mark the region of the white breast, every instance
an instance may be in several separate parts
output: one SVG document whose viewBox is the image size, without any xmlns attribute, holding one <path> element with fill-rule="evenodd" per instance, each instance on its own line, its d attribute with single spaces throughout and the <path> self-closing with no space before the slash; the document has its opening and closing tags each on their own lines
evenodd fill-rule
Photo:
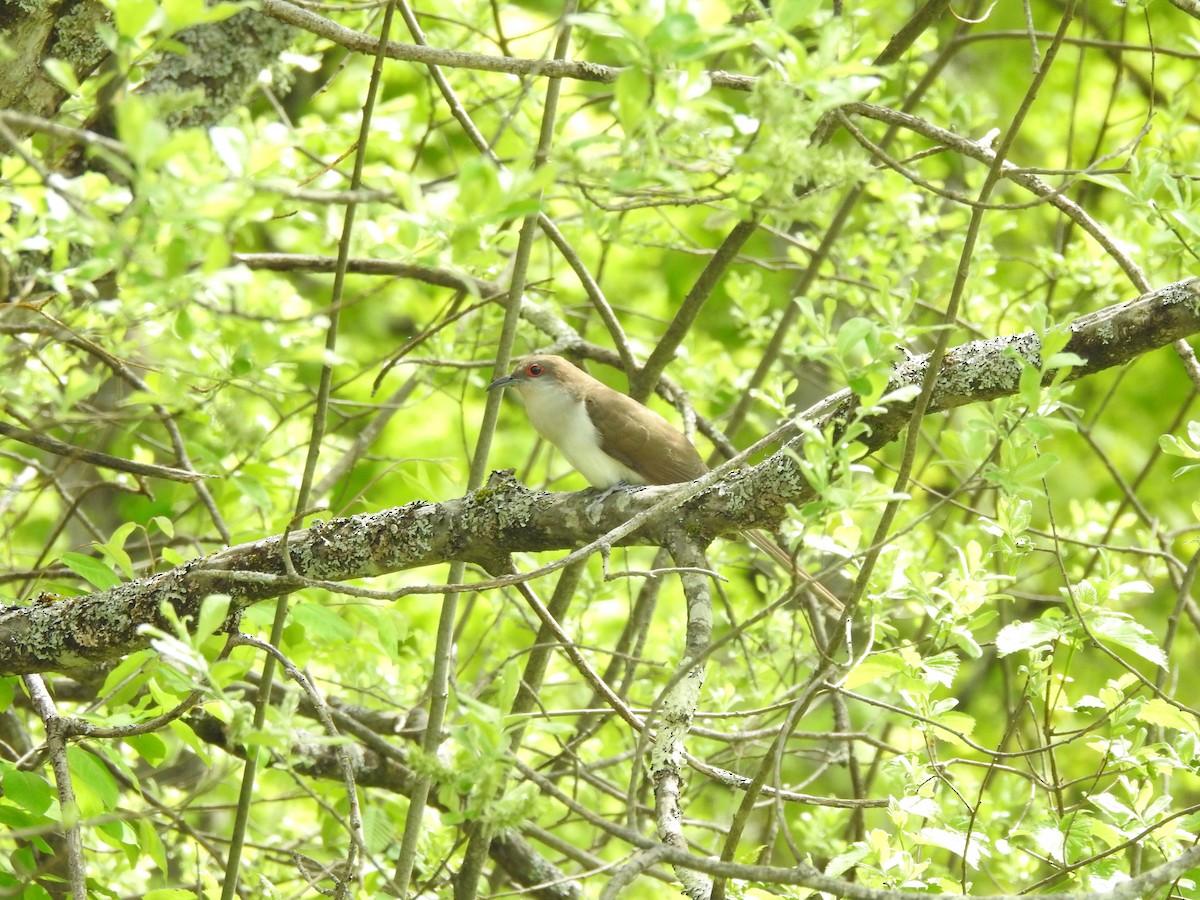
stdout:
<svg viewBox="0 0 1200 900">
<path fill-rule="evenodd" d="M 596 487 L 606 488 L 621 482 L 632 484 L 646 483 L 639 475 L 602 451 L 598 432 L 587 413 L 584 404 L 568 393 L 550 385 L 528 380 L 519 386 L 529 419 L 541 436 L 556 446 L 569 463 Z"/>
</svg>

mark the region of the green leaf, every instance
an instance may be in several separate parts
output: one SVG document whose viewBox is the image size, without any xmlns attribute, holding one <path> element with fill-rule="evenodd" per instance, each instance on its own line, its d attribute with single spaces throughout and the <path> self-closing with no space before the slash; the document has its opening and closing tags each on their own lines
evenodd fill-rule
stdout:
<svg viewBox="0 0 1200 900">
<path fill-rule="evenodd" d="M 53 81 L 69 95 L 76 96 L 81 93 L 81 86 L 72 67 L 64 61 L 54 57 L 48 57 L 43 60 L 43 68 Z"/>
<path fill-rule="evenodd" d="M 137 844 L 135 831 L 130 824 L 122 821 L 109 820 L 96 823 L 93 830 L 96 836 L 111 848 L 122 851 L 130 864 L 136 863 L 141 857 L 140 849 Z"/>
<path fill-rule="evenodd" d="M 1192 713 L 1182 710 L 1162 699 L 1156 697 L 1145 702 L 1141 707 L 1136 718 L 1150 724 L 1174 729 L 1194 734 L 1200 731 L 1200 722 Z"/>
<path fill-rule="evenodd" d="M 619 76 L 615 85 L 615 109 L 622 128 L 626 136 L 636 135 L 645 119 L 652 96 L 652 88 L 649 76 L 640 69 L 631 67 L 624 70 Z"/>
<path fill-rule="evenodd" d="M 72 551 L 68 551 L 61 554 L 60 559 L 66 567 L 86 580 L 99 590 L 107 590 L 120 584 L 121 580 L 110 568 L 100 561 L 86 555 Z"/>
<path fill-rule="evenodd" d="M 212 760 L 210 752 L 212 748 L 198 737 L 195 731 L 182 721 L 176 719 L 169 723 L 170 729 L 183 744 L 190 749 L 206 764 L 211 764 Z"/>
<path fill-rule="evenodd" d="M 771 15 L 778 27 L 785 32 L 791 32 L 803 27 L 810 25 L 822 6 L 820 0 L 776 0 L 769 5 Z"/>
<path fill-rule="evenodd" d="M 836 344 L 839 354 L 844 357 L 857 357 L 854 362 L 860 362 L 867 351 L 865 344 L 877 334 L 877 328 L 870 320 L 864 317 L 853 317 L 845 322 L 838 330 L 836 338 Z"/>
<path fill-rule="evenodd" d="M 863 844 L 852 845 L 849 852 L 842 853 L 830 859 L 824 870 L 824 874 L 830 877 L 836 877 L 850 870 L 869 858 L 870 850 Z"/>
<path fill-rule="evenodd" d="M 1052 355 L 1044 361 L 1044 367 L 1046 370 L 1059 369 L 1084 365 L 1087 362 L 1083 358 L 1076 354 L 1067 352 L 1060 352 Z"/>
<path fill-rule="evenodd" d="M 43 815 L 34 815 L 12 804 L 0 803 L 0 825 L 13 830 L 32 828 L 37 828 L 41 829 L 54 822 L 54 819 Z M 52 852 L 48 845 L 43 848 L 48 852 Z M 40 842 L 40 848 L 44 842 Z M 0 871 L 0 877 L 4 873 Z"/>
<path fill-rule="evenodd" d="M 956 653 L 950 652 L 944 652 L 934 656 L 926 657 L 921 660 L 921 668 L 924 673 L 925 679 L 930 685 L 937 684 L 946 687 L 952 686 L 955 675 L 958 670 L 960 661 Z"/>
<path fill-rule="evenodd" d="M 1043 618 L 1029 622 L 1014 622 L 1001 629 L 996 638 L 996 648 L 999 656 L 1003 657 L 1019 651 L 1047 647 L 1059 639 L 1062 635 L 1061 624 Z"/>
<path fill-rule="evenodd" d="M 25 883 L 19 895 L 22 900 L 54 900 L 54 896 L 39 884 L 35 883 Z M 14 854 L 14 858 L 18 858 L 23 853 L 28 852 L 28 848 L 23 848 Z M 31 861 L 26 868 L 34 871 L 37 867 Z"/>
<path fill-rule="evenodd" d="M 245 175 L 245 164 L 248 151 L 246 135 L 239 129 L 230 127 L 216 127 L 208 129 L 209 138 L 215 151 L 225 166 L 234 177 L 240 177 Z"/>
<path fill-rule="evenodd" d="M 396 827 L 390 816 L 381 804 L 374 803 L 363 806 L 363 833 L 368 851 L 375 853 L 380 853 L 395 845 L 396 837 Z"/>
<path fill-rule="evenodd" d="M 126 578 L 132 580 L 134 576 L 132 562 L 129 555 L 124 548 L 126 540 L 136 527 L 136 523 L 126 522 L 119 526 L 113 533 L 108 541 L 103 543 L 94 542 L 93 545 L 109 560 L 110 564 L 120 570 Z"/>
<path fill-rule="evenodd" d="M 12 768 L 4 772 L 1 782 L 3 789 L 4 797 L 20 807 L 36 815 L 46 814 L 56 798 L 56 790 L 44 778 L 35 773 Z"/>
<path fill-rule="evenodd" d="M 1200 451 L 1188 444 L 1177 436 L 1169 434 L 1159 435 L 1159 447 L 1166 454 L 1191 459 L 1200 458 Z"/>
<path fill-rule="evenodd" d="M 129 703 L 135 694 L 140 691 L 149 674 L 146 663 L 153 658 L 149 651 L 139 651 L 131 654 L 120 661 L 106 675 L 100 693 L 105 696 L 110 707 Z"/>
<path fill-rule="evenodd" d="M 162 18 L 158 4 L 155 0 L 117 0 L 113 13 L 118 32 L 124 38 L 136 38 L 151 27 L 152 21 L 161 22 Z"/>
<path fill-rule="evenodd" d="M 1081 810 L 1073 813 L 1066 817 L 1062 824 L 1064 835 L 1064 851 L 1066 862 L 1089 854 L 1091 847 L 1091 840 L 1094 818 L 1090 813 Z"/>
<path fill-rule="evenodd" d="M 302 625 L 307 633 L 322 642 L 333 641 L 350 641 L 355 637 L 355 633 L 348 623 L 333 611 L 319 604 L 305 603 L 294 606 L 290 611 L 291 617 L 298 623 Z"/>
<path fill-rule="evenodd" d="M 955 643 L 970 659 L 977 660 L 983 657 L 983 649 L 976 638 L 975 634 L 967 627 L 955 626 L 951 631 L 951 635 Z"/>
<path fill-rule="evenodd" d="M 227 594 L 214 594 L 205 598 L 202 602 L 193 637 L 197 644 L 214 634 L 222 627 L 228 615 L 231 599 Z"/>
<path fill-rule="evenodd" d="M 386 659 L 398 661 L 401 642 L 407 638 L 409 619 L 397 606 L 377 607 L 362 605 L 347 607 L 344 611 L 345 619 L 356 634 L 365 626 L 373 636 L 374 642 Z"/>
<path fill-rule="evenodd" d="M 261 512 L 274 511 L 274 506 L 271 496 L 264 485 L 257 478 L 248 477 L 238 474 L 229 479 L 250 503 Z"/>
<path fill-rule="evenodd" d="M 1050 360 L 1061 352 L 1070 340 L 1071 334 L 1068 328 L 1062 325 L 1057 325 L 1044 330 L 1040 336 L 1041 345 L 1040 352 L 1042 360 L 1042 371 L 1053 368 Z"/>
<path fill-rule="evenodd" d="M 176 336 L 185 341 L 190 341 L 195 337 L 196 331 L 196 325 L 188 307 L 184 306 L 176 312 L 173 322 L 173 330 Z"/>
<path fill-rule="evenodd" d="M 94 755 L 78 746 L 69 746 L 66 751 L 72 778 L 72 782 L 81 814 L 86 818 L 110 812 L 116 808 L 119 798 L 119 791 L 115 780 L 105 765 Z"/>
<path fill-rule="evenodd" d="M 573 27 L 591 33 L 608 37 L 616 37 L 628 42 L 636 41 L 635 35 L 623 25 L 619 19 L 611 16 L 584 12 L 571 15 L 569 20 Z"/>
<path fill-rule="evenodd" d="M 160 0 L 165 16 L 169 32 L 174 33 L 191 26 L 221 21 L 228 18 L 244 8 L 244 4 L 224 2 L 217 2 L 210 5 L 203 0 Z"/>
<path fill-rule="evenodd" d="M 937 715 L 937 722 L 965 736 L 969 736 L 974 732 L 977 722 L 976 717 L 960 712 L 944 712 Z M 953 742 L 959 742 L 957 737 L 946 732 L 939 730 L 934 733 L 941 739 Z"/>
<path fill-rule="evenodd" d="M 964 833 L 946 828 L 925 827 L 918 832 L 915 838 L 918 843 L 942 848 L 962 857 L 969 867 L 973 869 L 978 868 L 981 858 L 989 857 L 990 853 L 986 843 L 986 837 L 978 828 L 971 833 L 970 838 Z"/>
<path fill-rule="evenodd" d="M 1036 410 L 1040 404 L 1042 387 L 1041 382 L 1041 373 L 1031 365 L 1023 364 L 1019 378 L 1019 395 L 1023 403 L 1032 410 Z"/>
<path fill-rule="evenodd" d="M 147 164 L 162 152 L 164 146 L 168 143 L 169 135 L 165 126 L 159 118 L 152 102 L 146 98 L 136 94 L 128 94 L 122 98 L 121 103 L 116 106 L 115 110 L 119 136 L 127 151 L 134 162 Z"/>
<path fill-rule="evenodd" d="M 141 818 L 136 825 L 140 852 L 154 863 L 160 872 L 167 872 L 168 864 L 166 852 L 163 842 L 153 822 L 146 818 Z M 159 900 L 172 900 L 181 893 L 190 897 L 196 896 L 192 891 L 159 890 L 144 895 L 144 900 L 159 894 Z M 162 896 L 164 893 L 171 896 Z"/>
<path fill-rule="evenodd" d="M 646 36 L 645 43 L 648 49 L 654 53 L 656 58 L 676 64 L 696 58 L 705 51 L 705 32 L 695 17 L 689 13 L 669 13 L 655 25 Z"/>
<path fill-rule="evenodd" d="M 131 747 L 151 766 L 157 766 L 165 760 L 167 755 L 167 748 L 165 743 L 159 735 L 152 733 L 133 735 L 125 738 L 125 742 Z"/>
<path fill-rule="evenodd" d="M 1134 198 L 1134 194 L 1129 188 L 1123 179 L 1109 175 L 1085 172 L 1081 172 L 1079 178 L 1083 181 L 1090 181 L 1131 199 Z"/>
<path fill-rule="evenodd" d="M 1127 616 L 1108 613 L 1088 618 L 1087 624 L 1096 636 L 1126 648 L 1158 666 L 1167 667 L 1167 656 L 1154 640 L 1154 634 Z"/>
<path fill-rule="evenodd" d="M 883 679 L 887 679 L 904 672 L 905 666 L 902 660 L 893 653 L 883 653 L 870 656 L 858 664 L 848 675 L 846 681 L 846 686 L 851 689 Z"/>
<path fill-rule="evenodd" d="M 507 710 L 511 709 L 521 683 L 522 667 L 513 660 L 501 669 L 501 676 L 496 687 L 495 705 L 502 710 Z"/>
<path fill-rule="evenodd" d="M 1014 467 L 1009 473 L 1009 477 L 1018 483 L 1027 484 L 1034 484 L 1039 482 L 1045 477 L 1047 473 L 1059 463 L 1060 458 L 1052 453 L 1042 453 L 1021 465 Z"/>
</svg>

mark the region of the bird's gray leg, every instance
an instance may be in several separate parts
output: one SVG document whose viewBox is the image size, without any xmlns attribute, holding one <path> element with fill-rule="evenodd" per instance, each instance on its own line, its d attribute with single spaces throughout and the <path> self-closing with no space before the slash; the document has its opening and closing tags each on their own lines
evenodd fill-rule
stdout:
<svg viewBox="0 0 1200 900">
<path fill-rule="evenodd" d="M 601 490 L 600 494 L 588 503 L 586 509 L 586 514 L 588 518 L 593 524 L 597 524 L 599 519 L 600 507 L 611 495 L 619 490 L 626 490 L 635 486 L 626 482 L 621 481 Z"/>
</svg>

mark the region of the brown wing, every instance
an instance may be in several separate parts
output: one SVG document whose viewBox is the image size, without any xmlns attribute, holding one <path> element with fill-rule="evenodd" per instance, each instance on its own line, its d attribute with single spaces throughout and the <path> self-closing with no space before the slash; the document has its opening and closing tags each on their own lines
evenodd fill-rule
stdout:
<svg viewBox="0 0 1200 900">
<path fill-rule="evenodd" d="M 649 484 L 670 484 L 693 480 L 706 472 L 707 468 L 694 447 L 682 433 L 653 411 L 620 392 L 607 388 L 602 392 L 596 391 L 586 401 L 587 410 L 601 437 L 601 450 L 638 474 Z"/>
</svg>

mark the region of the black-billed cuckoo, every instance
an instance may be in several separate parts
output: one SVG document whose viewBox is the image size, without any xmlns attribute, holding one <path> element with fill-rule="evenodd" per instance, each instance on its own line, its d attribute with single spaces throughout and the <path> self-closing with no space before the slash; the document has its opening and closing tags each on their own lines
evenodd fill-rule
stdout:
<svg viewBox="0 0 1200 900">
<path fill-rule="evenodd" d="M 533 355 L 519 360 L 511 374 L 490 382 L 488 390 L 514 385 L 522 395 L 527 413 L 538 434 L 556 446 L 570 464 L 592 484 L 608 492 L 620 485 L 665 485 L 694 480 L 709 470 L 690 441 L 657 413 L 628 396 L 606 386 L 565 359 L 554 355 Z M 753 529 L 745 532 L 746 537 L 795 576 L 808 581 L 838 611 L 843 605 L 792 560 L 789 554 L 762 532 Z"/>
<path fill-rule="evenodd" d="M 511 374 L 492 381 L 487 390 L 513 385 L 520 391 L 529 419 L 539 434 L 558 448 L 568 462 L 594 486 L 608 490 L 621 483 L 662 485 L 694 480 L 707 472 L 706 466 L 689 440 L 656 412 L 590 376 L 562 357 L 551 355 L 535 355 L 520 360 Z"/>
</svg>

